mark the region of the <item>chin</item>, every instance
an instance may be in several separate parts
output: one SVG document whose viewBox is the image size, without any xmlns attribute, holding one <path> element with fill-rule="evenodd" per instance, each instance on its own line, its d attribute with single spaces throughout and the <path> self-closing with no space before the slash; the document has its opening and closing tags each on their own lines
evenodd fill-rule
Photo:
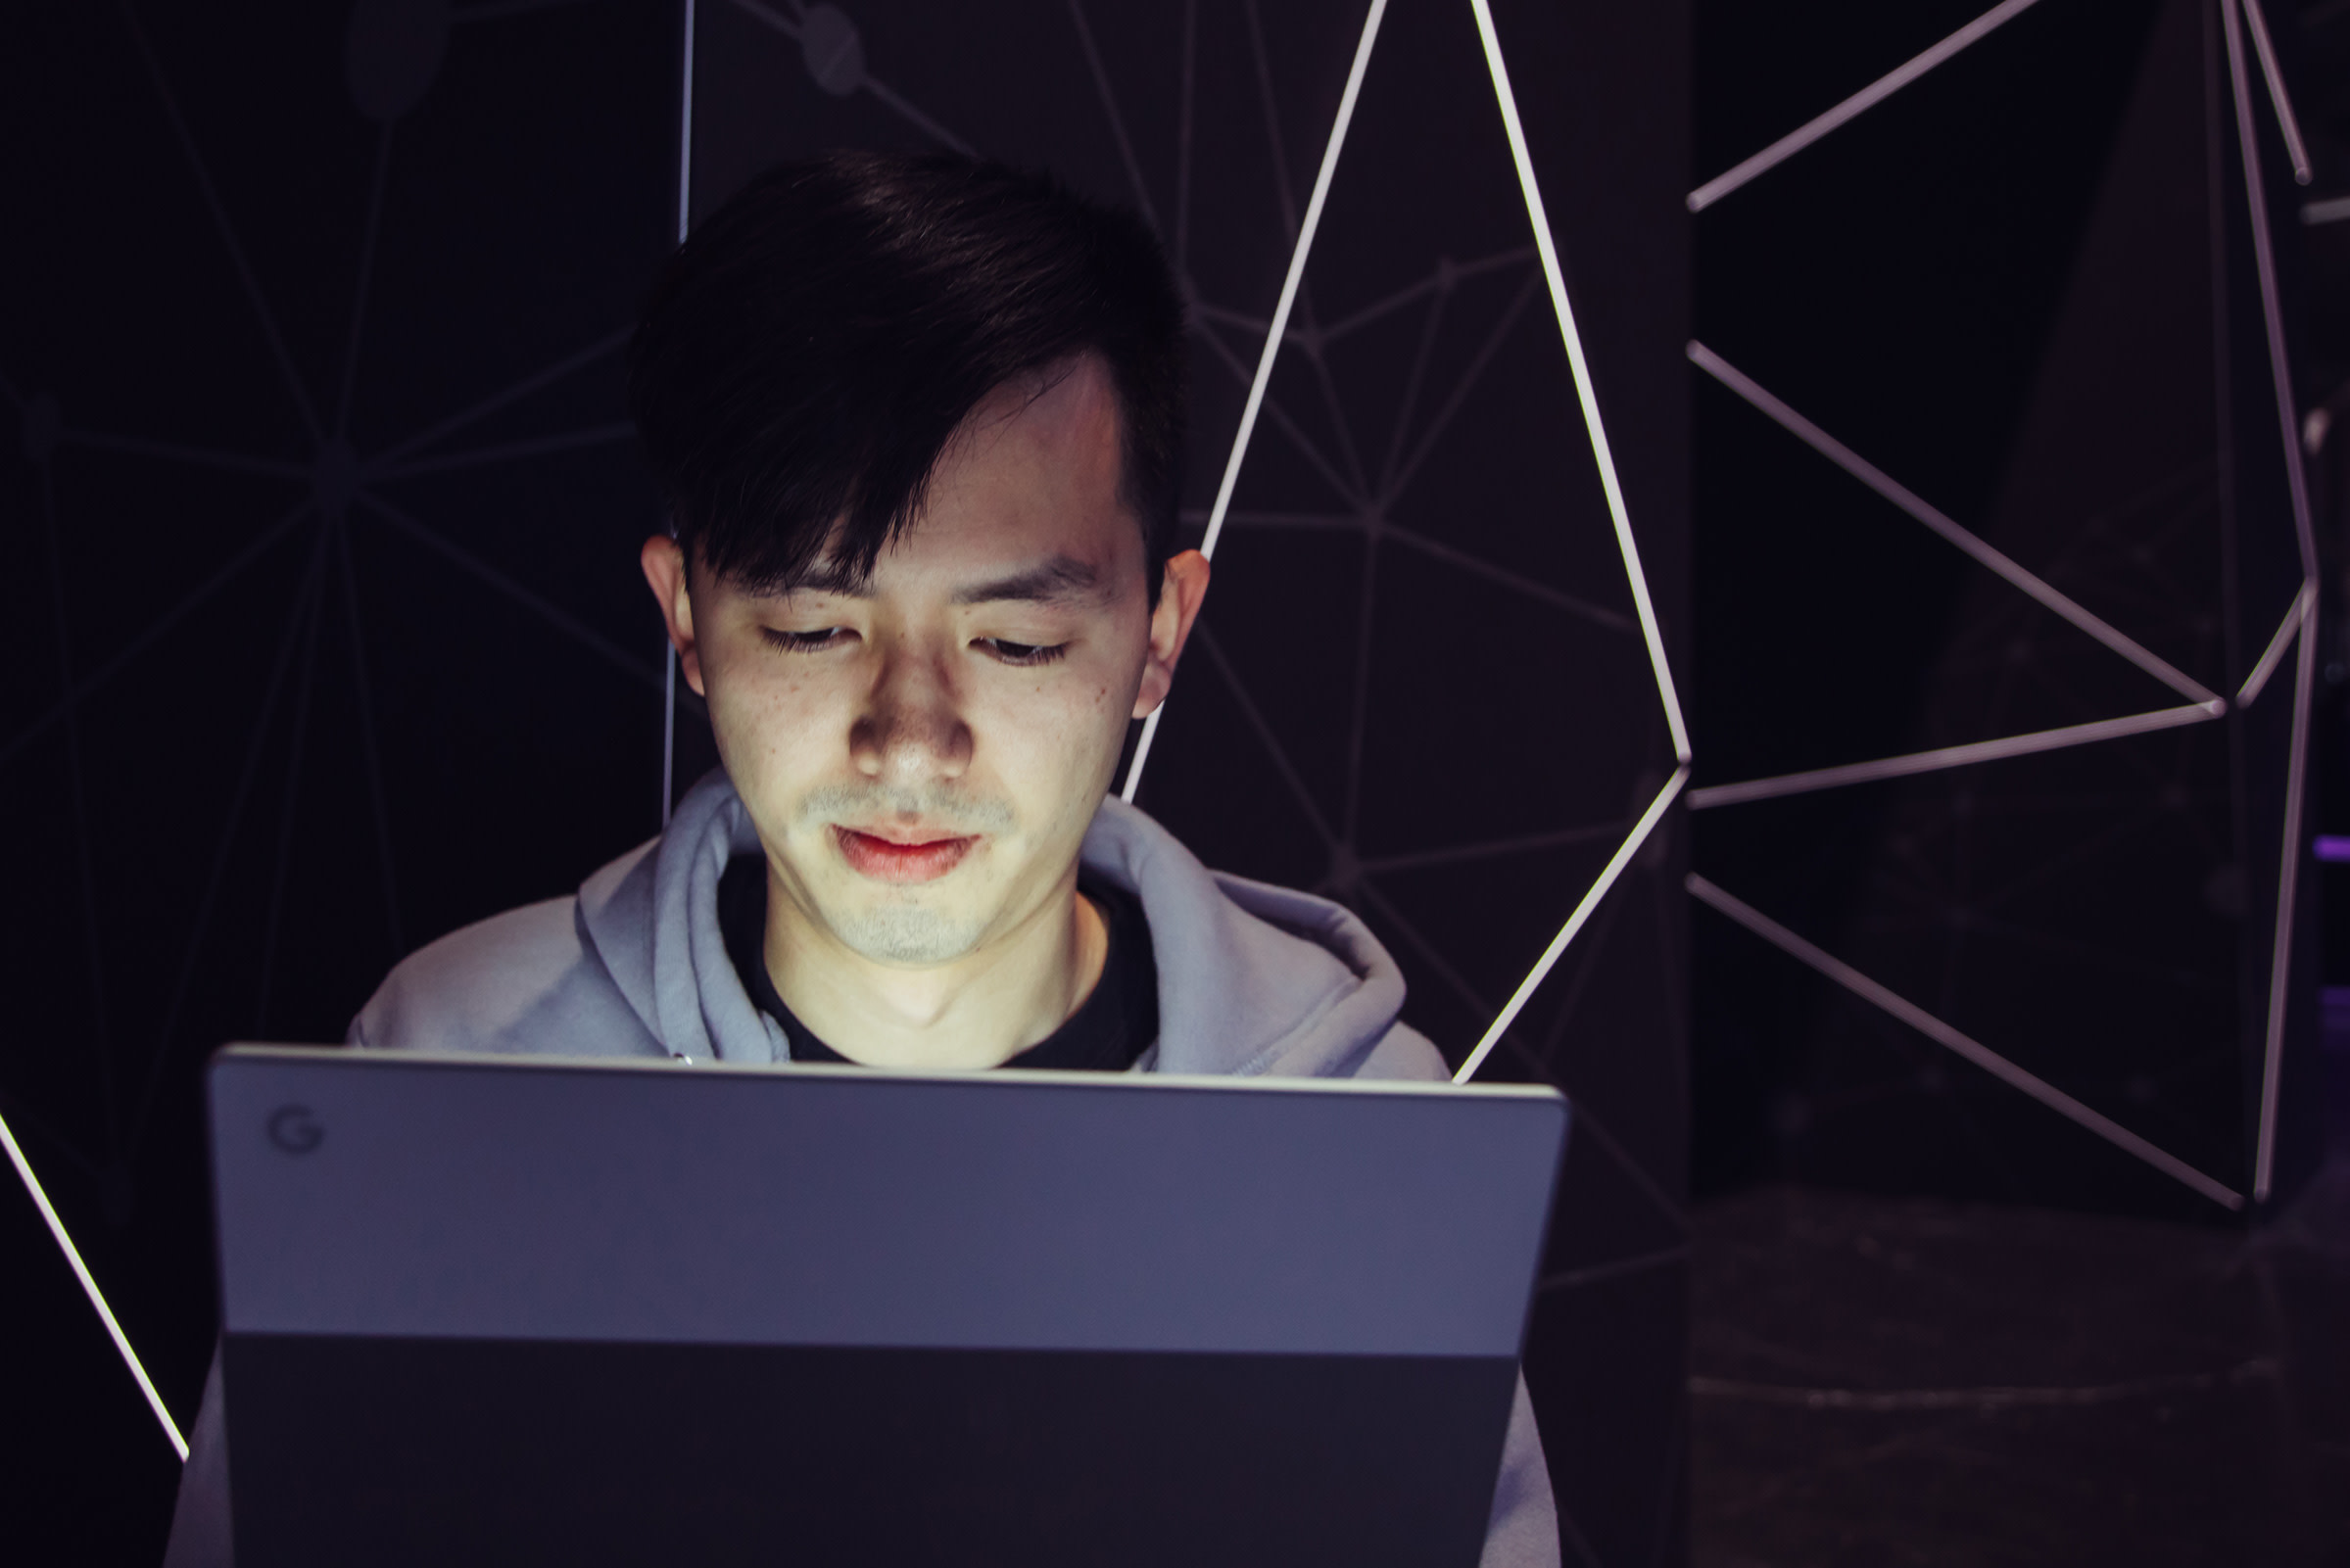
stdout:
<svg viewBox="0 0 2350 1568">
<path fill-rule="evenodd" d="M 934 966 L 966 957 L 979 946 L 985 923 L 913 905 L 902 904 L 835 916 L 827 921 L 837 938 L 853 951 L 874 962 L 904 966 Z"/>
</svg>

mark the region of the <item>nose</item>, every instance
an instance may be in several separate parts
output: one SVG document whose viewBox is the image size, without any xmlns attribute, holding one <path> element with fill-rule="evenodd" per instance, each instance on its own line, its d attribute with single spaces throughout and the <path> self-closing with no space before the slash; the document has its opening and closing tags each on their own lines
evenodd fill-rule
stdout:
<svg viewBox="0 0 2350 1568">
<path fill-rule="evenodd" d="M 943 660 L 921 649 L 903 644 L 887 650 L 865 707 L 853 723 L 850 738 L 852 761 L 862 776 L 891 784 L 915 784 L 959 779 L 969 764 L 974 738 L 961 711 L 956 687 Z"/>
</svg>

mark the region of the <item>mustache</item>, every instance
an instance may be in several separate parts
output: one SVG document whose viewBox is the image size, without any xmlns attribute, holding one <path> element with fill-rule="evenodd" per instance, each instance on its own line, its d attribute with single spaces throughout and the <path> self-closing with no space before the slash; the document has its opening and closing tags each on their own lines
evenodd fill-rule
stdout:
<svg viewBox="0 0 2350 1568">
<path fill-rule="evenodd" d="M 802 824 L 845 818 L 875 820 L 908 816 L 962 835 L 1010 831 L 1016 820 L 1009 805 L 999 799 L 969 794 L 939 783 L 914 789 L 875 784 L 867 785 L 837 784 L 820 787 L 803 797 L 795 814 Z"/>
</svg>

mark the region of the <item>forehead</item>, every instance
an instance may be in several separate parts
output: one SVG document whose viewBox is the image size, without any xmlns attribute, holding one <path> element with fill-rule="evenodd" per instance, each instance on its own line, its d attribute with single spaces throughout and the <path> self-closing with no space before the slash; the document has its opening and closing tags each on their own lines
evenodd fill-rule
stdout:
<svg viewBox="0 0 2350 1568">
<path fill-rule="evenodd" d="M 1139 590 L 1146 563 L 1145 529 L 1125 499 L 1122 413 L 1110 373 L 1098 357 L 1089 355 L 995 389 L 974 408 L 942 451 L 912 523 L 878 555 L 869 576 L 860 576 L 825 554 L 787 583 L 767 586 L 705 577 L 695 562 L 695 581 L 723 594 L 767 598 L 803 592 L 861 598 L 922 593 L 971 602 L 992 597 L 1115 600 Z M 979 593 L 1011 583 L 1010 594 Z"/>
<path fill-rule="evenodd" d="M 1059 555 L 1088 562 L 1108 572 L 1142 556 L 1140 527 L 1123 498 L 1122 423 L 1114 388 L 1102 362 L 1089 355 L 1043 376 L 1000 386 L 977 406 L 942 453 L 913 526 L 877 560 L 876 575 L 998 565 Z"/>
</svg>

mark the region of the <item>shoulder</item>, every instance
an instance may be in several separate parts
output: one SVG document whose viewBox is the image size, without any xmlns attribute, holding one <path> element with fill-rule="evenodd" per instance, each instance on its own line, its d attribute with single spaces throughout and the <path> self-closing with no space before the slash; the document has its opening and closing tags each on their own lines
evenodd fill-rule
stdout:
<svg viewBox="0 0 2350 1568">
<path fill-rule="evenodd" d="M 349 1034 L 352 1045 L 387 1049 L 598 1055 L 660 1054 L 654 1042 L 580 930 L 578 898 L 565 896 L 507 911 L 441 937 L 397 965 L 354 1021 Z"/>
</svg>

